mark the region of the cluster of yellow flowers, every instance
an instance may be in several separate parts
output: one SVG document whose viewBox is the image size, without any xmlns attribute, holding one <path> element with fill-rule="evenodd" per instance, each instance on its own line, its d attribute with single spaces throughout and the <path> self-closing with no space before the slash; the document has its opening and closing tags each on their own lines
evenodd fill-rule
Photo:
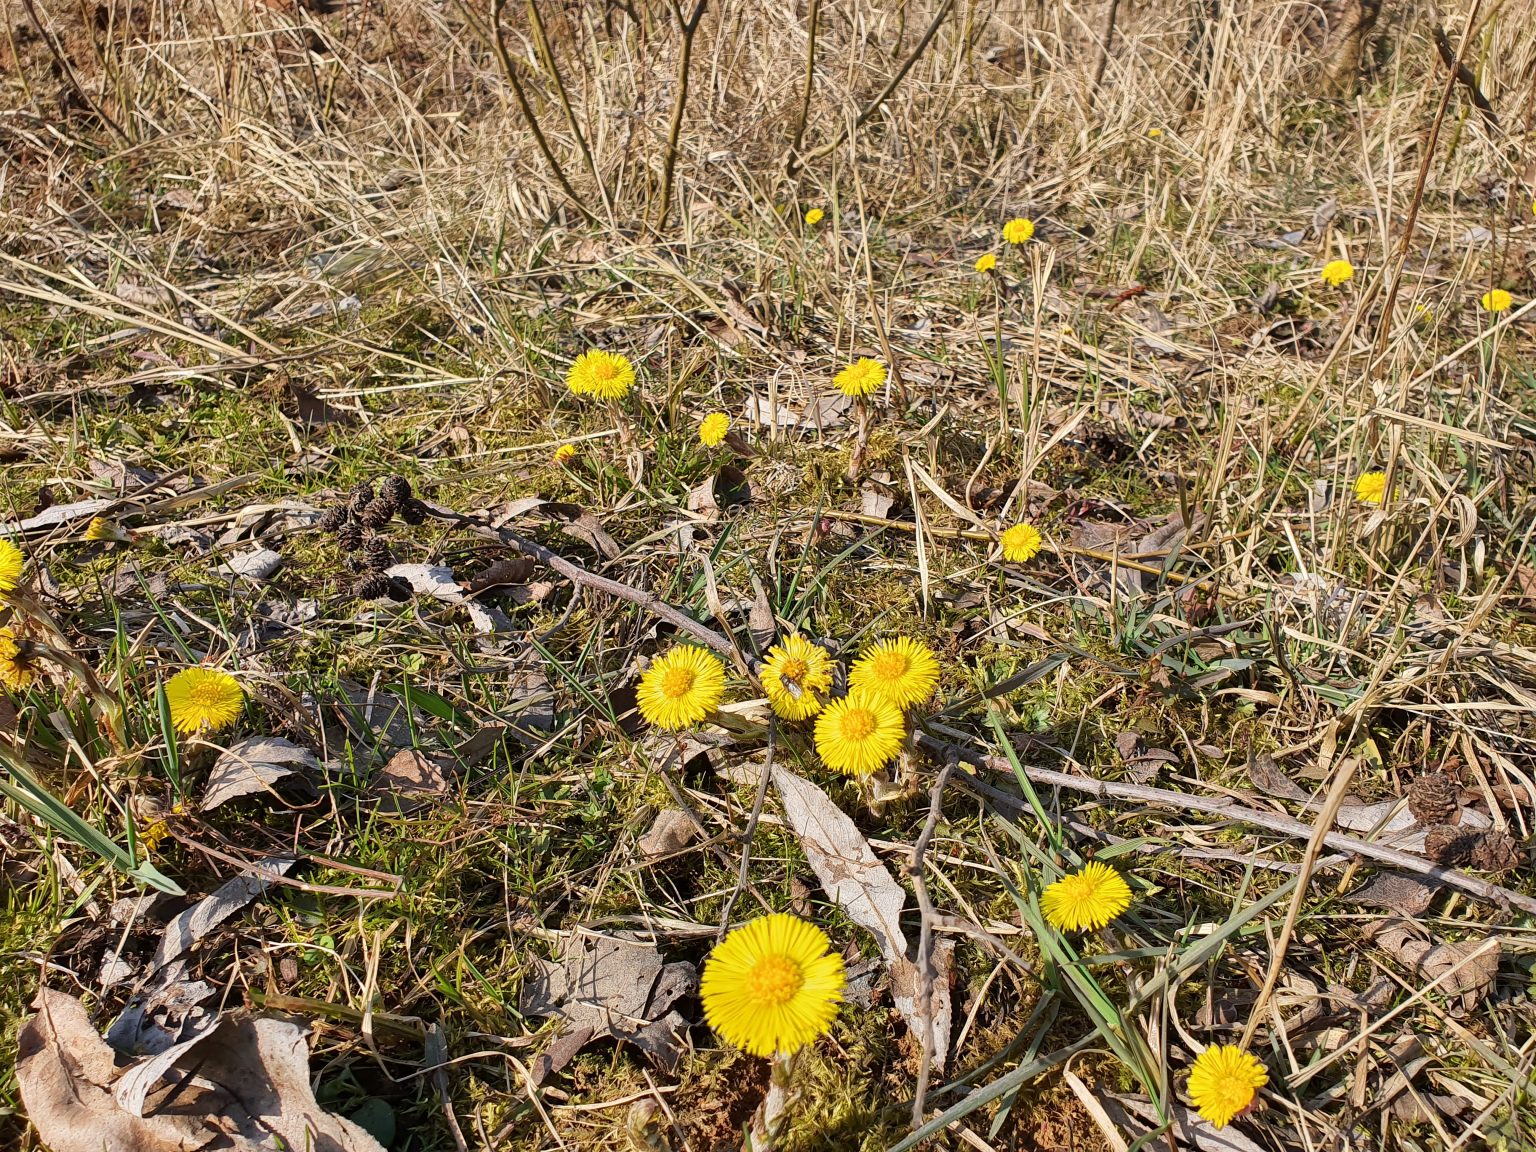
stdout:
<svg viewBox="0 0 1536 1152">
<path fill-rule="evenodd" d="M 939 663 L 931 648 L 905 635 L 873 645 L 855 660 L 848 674 L 849 694 L 832 699 L 834 662 L 829 652 L 796 633 L 769 648 L 759 676 L 772 711 L 782 719 L 798 722 L 815 718 L 814 739 L 819 756 L 828 767 L 855 778 L 867 777 L 899 754 L 906 735 L 905 712 L 930 697 L 939 679 Z M 719 658 L 697 645 L 679 644 L 653 660 L 641 678 L 637 693 L 638 708 L 647 723 L 665 730 L 683 730 L 705 721 L 717 709 L 725 690 L 725 667 Z"/>
<path fill-rule="evenodd" d="M 1006 244 L 1018 246 L 1028 243 L 1035 235 L 1035 223 L 1027 218 L 1020 217 L 1011 219 L 1004 224 L 1002 231 L 1002 239 Z M 995 273 L 998 263 L 998 256 L 992 252 L 986 252 L 973 263 L 975 271 L 982 274 Z"/>
</svg>

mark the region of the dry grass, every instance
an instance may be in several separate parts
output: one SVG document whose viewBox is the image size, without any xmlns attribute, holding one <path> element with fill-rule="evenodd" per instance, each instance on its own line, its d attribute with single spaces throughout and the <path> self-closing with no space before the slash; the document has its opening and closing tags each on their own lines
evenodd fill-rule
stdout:
<svg viewBox="0 0 1536 1152">
<path fill-rule="evenodd" d="M 318 507 L 357 481 L 402 472 L 440 505 L 495 511 L 530 493 L 583 505 L 620 545 L 616 558 L 549 528 L 548 545 L 744 638 L 757 582 L 781 619 L 853 650 L 902 629 L 933 643 L 947 666 L 931 731 L 996 755 L 1003 730 L 1029 765 L 1128 779 L 1117 737 L 1169 751 L 1156 784 L 1195 797 L 1253 794 L 1247 763 L 1267 751 L 1310 793 L 1395 799 L 1422 773 L 1448 770 L 1497 827 L 1524 841 L 1536 810 L 1535 395 L 1527 302 L 1536 297 L 1536 48 L 1530 0 L 1481 3 L 1466 51 L 1500 126 L 1446 87 L 1428 5 L 1390 6 L 1357 98 L 1318 98 L 1303 5 L 1123 3 L 1111 53 L 1100 51 L 1108 4 L 956 3 L 918 55 L 935 1 L 821 3 L 807 106 L 808 5 L 717 0 L 700 20 L 679 116 L 680 10 L 663 3 L 542 5 L 548 59 L 522 5 L 500 12 L 506 60 L 498 58 L 490 6 L 367 1 L 329 13 L 238 3 L 7 2 L 0 52 L 0 320 L 8 519 L 109 490 L 90 462 L 112 458 L 199 486 L 247 482 L 132 524 L 185 522 L 196 535 L 108 551 L 61 530 L 29 541 L 42 595 L 75 650 L 126 704 L 129 748 L 66 747 L 49 712 L 71 700 L 62 681 L 16 698 L 8 739 L 33 748 L 76 809 L 119 835 L 134 797 L 173 798 L 152 693 L 158 671 L 208 657 L 256 686 L 245 726 L 308 741 L 338 772 L 320 809 L 251 808 L 186 819 L 160 866 L 197 892 L 231 872 L 198 843 L 246 858 L 287 845 L 408 880 L 387 902 L 282 890 L 205 951 L 205 977 L 222 987 L 324 1001 L 316 1075 L 341 1111 L 380 1096 L 397 1112 L 397 1150 L 454 1146 L 419 1046 L 370 1047 L 350 1013 L 364 1008 L 446 1024 L 453 1105 L 471 1145 L 638 1148 L 634 1101 L 653 1101 L 655 1147 L 723 1148 L 754 1109 L 767 1075 L 695 1028 L 696 1053 L 668 1077 L 627 1049 L 594 1048 L 532 1098 L 520 1069 L 547 1033 L 516 1010 L 524 975 L 577 926 L 641 928 L 677 958 L 701 958 L 729 894 L 752 793 L 697 765 L 672 772 L 618 719 L 637 660 L 664 642 L 643 612 L 561 588 L 520 607 L 506 643 L 477 643 L 432 606 L 358 603 L 332 543 L 295 528 L 270 586 L 233 588 L 209 571 L 245 542 L 218 537 L 241 508 L 290 498 Z M 1267 1110 L 1239 1126 L 1264 1148 L 1518 1148 L 1533 1141 L 1530 918 L 1445 891 L 1417 923 L 1437 940 L 1502 940 L 1498 980 L 1470 1007 L 1370 938 L 1381 912 L 1346 899 L 1370 868 L 1323 858 L 1311 883 L 1230 924 L 1292 875 L 1307 845 L 1187 812 L 1044 793 L 1049 823 L 1019 808 L 1013 775 L 981 774 L 999 795 L 953 786 L 927 860 L 934 903 L 1004 939 L 1044 980 L 968 938 L 957 953 L 955 1070 L 979 1084 L 1096 1035 L 1041 953 L 1016 902 L 1040 844 L 1121 854 L 1140 902 L 1093 969 L 1162 1075 L 1160 1105 L 1177 1097 L 1197 1045 L 1248 1036 L 1272 1071 Z M 86 991 L 105 1024 L 122 999 L 95 986 L 107 906 L 132 883 L 13 810 L 1 817 L 4 968 L 18 984 Z M 442 750 L 525 696 L 530 669 L 547 672 L 557 721 L 545 746 L 469 766 L 430 812 L 390 818 L 363 803 L 380 752 L 319 722 L 342 682 L 428 689 L 456 711 L 415 714 L 411 742 Z M 906 1134 L 918 1053 L 878 988 L 873 1006 L 849 1008 L 809 1066 L 791 1148 L 888 1148 Z M 1146 1088 L 1096 1043 L 947 1130 L 942 1147 L 1108 1147 L 1062 1068 L 1103 1096 Z M 821 432 L 750 425 L 744 405 L 804 407 L 855 354 L 887 359 L 897 378 L 860 456 L 850 421 Z M 769 803 L 735 915 L 807 901 L 841 945 L 874 951 L 823 897 Z M 560 384 L 568 361 L 592 344 L 627 352 L 643 370 L 628 443 Z M 687 511 L 687 494 L 725 459 L 696 445 L 696 419 L 721 408 L 752 443 L 749 504 L 718 516 Z M 920 763 L 908 794 L 874 813 L 850 787 L 832 792 L 896 869 L 921 829 L 935 764 Z M 634 844 L 656 810 L 682 800 L 718 840 L 665 867 L 639 864 Z M 449 563 L 465 577 L 503 550 L 436 521 L 393 536 L 398 558 Z M 1025 568 L 1002 568 L 990 534 L 1027 517 L 1051 546 Z M 903 522 L 872 524 L 846 472 L 853 457 Z M 1383 510 L 1349 496 L 1356 476 L 1381 468 L 1395 488 Z M 0 1130 L 10 1146 L 35 1147 L 4 1078 Z M 1175 516 L 1191 529 L 1135 563 L 1120 562 Z M 1001 221 L 1034 218 L 1035 242 L 1002 254 Z M 507 63 L 535 112 L 557 179 L 518 106 Z M 1495 318 L 1477 307 L 1489 287 L 1509 289 L 1516 308 Z M 1317 276 L 1337 256 L 1357 270 L 1338 291 Z M 357 875 L 311 864 L 308 881 L 356 886 Z M 804 106 L 804 168 L 785 174 Z M 1004 255 L 998 279 L 971 270 L 988 250 Z M 717 769 L 751 756 L 750 739 L 715 756 Z M 567 440 L 583 450 L 572 468 L 547 463 Z M 10 1035 L 29 995 L 0 1000 Z M 1212 931 L 1226 946 L 1182 971 Z M 964 1096 L 934 1082 L 934 1111 Z M 871 102 L 917 56 L 887 102 Z"/>
</svg>

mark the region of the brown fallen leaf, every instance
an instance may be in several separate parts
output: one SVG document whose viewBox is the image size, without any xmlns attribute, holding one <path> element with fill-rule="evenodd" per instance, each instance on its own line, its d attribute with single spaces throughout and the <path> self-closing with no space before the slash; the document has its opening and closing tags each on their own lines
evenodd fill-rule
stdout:
<svg viewBox="0 0 1536 1152">
<path fill-rule="evenodd" d="M 1375 927 L 1370 934 L 1373 941 L 1426 981 L 1441 980 L 1437 988 L 1449 998 L 1459 997 L 1462 1011 L 1470 1011 L 1492 988 L 1497 976 L 1503 941 L 1497 936 L 1453 942 L 1437 942 L 1423 938 L 1423 928 L 1409 921 L 1393 918 Z"/>
<path fill-rule="evenodd" d="M 211 1146 L 231 1152 L 274 1152 L 301 1147 L 329 1152 L 384 1152 L 376 1140 L 356 1125 L 319 1107 L 310 1086 L 309 1052 L 304 1029 L 290 1021 L 272 1018 L 229 1018 L 184 1051 L 144 1098 L 141 1116 L 120 1105 L 111 1087 L 120 1077 L 112 1050 L 98 1035 L 80 1002 L 65 993 L 43 988 L 34 1004 L 39 1011 L 25 1022 L 18 1037 L 16 1075 L 24 1107 L 42 1143 L 55 1152 L 186 1152 Z"/>
<path fill-rule="evenodd" d="M 1420 916 L 1429 908 L 1438 889 L 1437 885 L 1406 873 L 1389 871 L 1377 875 L 1347 896 L 1348 902 L 1362 906 L 1386 908 L 1407 916 Z"/>
<path fill-rule="evenodd" d="M 416 810 L 432 799 L 446 796 L 450 786 L 449 769 L 439 760 L 431 758 L 414 748 L 403 748 L 394 754 L 369 783 L 369 791 L 401 815 Z"/>
</svg>

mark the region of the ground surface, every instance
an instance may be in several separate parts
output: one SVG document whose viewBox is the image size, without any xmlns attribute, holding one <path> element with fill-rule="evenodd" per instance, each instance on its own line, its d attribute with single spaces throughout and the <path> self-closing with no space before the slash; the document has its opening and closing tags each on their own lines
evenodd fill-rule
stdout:
<svg viewBox="0 0 1536 1152">
<path fill-rule="evenodd" d="M 216 988 L 226 1011 L 280 1008 L 311 1024 L 315 1087 L 322 1104 L 390 1121 L 395 1149 L 734 1147 L 768 1085 L 767 1065 L 720 1046 L 685 995 L 669 1060 L 594 1041 L 535 1087 L 560 1021 L 534 1014 L 540 963 L 627 932 L 671 962 L 701 962 L 726 916 L 789 908 L 822 924 L 856 975 L 855 995 L 797 1072 L 787 1148 L 889 1148 L 909 1132 L 921 1051 L 875 941 L 820 882 L 772 787 L 752 817 L 769 739 L 748 669 L 776 632 L 798 629 L 848 660 L 870 641 L 910 634 L 944 666 L 919 725 L 931 743 L 904 758 L 881 796 L 822 768 L 802 728 L 779 727 L 774 762 L 821 786 L 907 890 L 945 743 L 961 748 L 922 866 L 937 938 L 954 947 L 945 1069 L 929 1076 L 928 1117 L 1011 1074 L 1016 1090 L 947 1122 L 937 1146 L 1041 1149 L 1127 1147 L 1149 1116 L 1177 1114 L 1196 1051 L 1245 1038 L 1270 1070 L 1263 1109 L 1236 1122 L 1262 1148 L 1529 1147 L 1533 958 L 1525 841 L 1536 804 L 1536 395 L 1526 305 L 1536 293 L 1529 4 L 1449 26 L 1499 121 L 1446 87 L 1430 11 L 1404 4 L 1385 16 L 1358 94 L 1321 99 L 1304 29 L 1281 6 L 1227 7 L 1203 25 L 1185 4 L 1127 4 L 1103 52 L 1108 5 L 823 4 L 808 106 L 806 6 L 717 2 L 699 23 L 676 154 L 677 14 L 569 4 L 544 28 L 571 113 L 522 10 L 501 13 L 503 60 L 485 7 L 12 4 L 0 46 L 0 358 L 6 519 L 110 499 L 32 523 L 12 625 L 41 646 L 41 676 L 4 711 L 6 761 L 187 892 L 135 912 L 118 902 L 140 891 L 54 815 L 1 814 L 0 1014 L 9 1046 L 40 984 L 79 996 L 104 1030 L 144 978 L 167 919 L 246 863 L 297 853 L 288 878 L 203 939 L 188 972 Z M 724 725 L 677 752 L 634 717 L 640 668 L 680 637 L 646 608 L 523 561 L 512 534 L 671 605 L 725 637 L 739 652 Z M 277 736 L 314 753 L 296 779 L 204 809 L 218 748 L 167 739 L 155 686 L 176 669 L 205 662 L 236 674 L 249 701 L 220 745 Z M 381 529 L 392 561 L 450 568 L 492 617 L 401 586 L 364 600 L 348 553 L 317 524 L 357 484 L 407 479 L 437 513 Z M 1130 879 L 1135 903 L 1107 932 L 1074 938 L 1086 961 L 1030 919 L 1032 892 L 1089 853 Z M 1426 850 L 1399 802 L 1417 777 L 1444 773 L 1462 826 L 1501 830 L 1504 854 L 1460 859 L 1458 878 L 1366 889 L 1411 872 Z M 628 355 L 639 387 L 614 408 L 569 395 L 571 360 L 592 346 Z M 1327 847 L 1307 852 L 1318 804 L 1338 801 L 1338 832 L 1388 840 L 1407 826 L 1408 871 Z M 831 377 L 858 355 L 893 367 L 861 416 Z M 0 1140 L 36 1148 L 10 1062 L 0 1071 Z M 1029 783 L 1026 768 L 1128 786 L 1112 796 Z M 1029 520 L 1046 547 L 1006 564 L 997 532 Z M 519 108 L 508 64 L 567 182 L 563 191 Z M 697 422 L 713 410 L 732 417 L 732 439 L 708 449 Z M 260 580 L 229 574 L 260 547 L 282 566 Z M 681 810 L 685 834 L 648 840 L 658 813 Z M 1361 474 L 1385 471 L 1382 503 L 1356 499 Z M 1353 279 L 1326 286 L 1323 264 L 1347 258 Z M 86 539 L 92 515 L 132 537 Z M 1011 247 L 1000 235 L 1019 216 L 1037 228 Z"/>
</svg>

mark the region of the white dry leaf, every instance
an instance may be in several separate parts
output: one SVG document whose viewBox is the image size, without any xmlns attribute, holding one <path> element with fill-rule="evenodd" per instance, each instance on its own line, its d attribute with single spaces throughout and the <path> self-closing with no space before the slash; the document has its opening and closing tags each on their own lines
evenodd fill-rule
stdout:
<svg viewBox="0 0 1536 1152">
<path fill-rule="evenodd" d="M 800 841 L 808 860 L 823 889 L 854 922 L 874 935 L 886 957 L 906 957 L 907 942 L 900 926 L 900 917 L 907 895 L 873 851 L 852 820 L 818 786 L 775 763 L 771 776 L 779 793 L 787 822 Z"/>
<path fill-rule="evenodd" d="M 22 532 L 30 532 L 53 528 L 93 518 L 119 502 L 113 499 L 93 498 L 76 502 L 50 506 L 37 514 L 21 521 L 0 525 L 0 536 L 10 536 Z"/>
<path fill-rule="evenodd" d="M 385 575 L 406 581 L 416 593 L 428 595 L 445 602 L 464 606 L 476 631 L 480 633 L 489 633 L 512 630 L 513 624 L 504 614 L 467 596 L 455 578 L 452 569 L 445 566 L 424 564 L 397 564 L 386 570 Z"/>
<path fill-rule="evenodd" d="M 276 783 L 302 769 L 319 774 L 321 765 L 309 750 L 284 739 L 265 736 L 255 736 L 239 741 L 221 753 L 210 773 L 200 806 L 201 811 L 208 811 L 238 797 L 271 790 Z"/>
<path fill-rule="evenodd" d="M 854 922 L 873 934 L 892 973 L 893 997 L 914 1035 L 920 1036 L 925 1021 L 918 993 L 919 967 L 907 955 L 907 941 L 899 922 L 906 894 L 847 815 L 819 787 L 776 763 L 771 776 L 779 793 L 787 824 L 798 838 L 823 890 Z M 934 950 L 935 977 L 931 1005 L 934 1067 L 941 1071 L 945 1065 L 951 1016 L 948 972 L 953 948 L 936 946 Z"/>
<path fill-rule="evenodd" d="M 197 944 L 214 928 L 266 891 L 273 881 L 271 877 L 284 875 L 297 863 L 294 857 L 268 857 L 256 863 L 250 872 L 228 881 L 213 893 L 171 920 L 166 926 L 151 966 L 155 970 L 164 968 Z"/>
<path fill-rule="evenodd" d="M 232 556 L 215 570 L 216 574 L 224 577 L 241 578 L 257 581 L 265 581 L 275 574 L 282 566 L 284 559 L 280 553 L 266 547 L 258 547 Z"/>
</svg>

